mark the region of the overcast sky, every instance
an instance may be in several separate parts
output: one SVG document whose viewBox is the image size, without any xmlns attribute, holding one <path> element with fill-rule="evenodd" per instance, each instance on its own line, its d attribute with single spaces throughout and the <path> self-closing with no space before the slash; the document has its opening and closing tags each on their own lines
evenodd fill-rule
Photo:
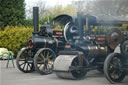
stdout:
<svg viewBox="0 0 128 85">
<path fill-rule="evenodd" d="M 26 18 L 31 16 L 31 12 L 28 11 L 34 7 L 34 6 L 38 6 L 36 5 L 40 3 L 38 2 L 45 2 L 46 4 L 45 3 L 46 7 L 54 7 L 56 5 L 60 5 L 65 6 L 72 3 L 72 1 L 79 1 L 77 0 L 25 0 L 26 7 L 25 5 L 26 11 Z"/>
<path fill-rule="evenodd" d="M 59 5 L 66 6 L 67 4 L 71 4 L 72 0 L 25 0 L 26 6 L 26 8 L 36 6 L 35 2 L 36 3 L 38 3 L 40 1 L 45 1 L 47 6 L 52 7 L 59 4 Z"/>
</svg>

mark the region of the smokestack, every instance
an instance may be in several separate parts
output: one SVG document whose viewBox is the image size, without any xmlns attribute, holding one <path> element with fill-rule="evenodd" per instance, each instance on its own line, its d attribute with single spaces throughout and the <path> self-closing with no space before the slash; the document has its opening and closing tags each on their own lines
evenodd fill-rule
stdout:
<svg viewBox="0 0 128 85">
<path fill-rule="evenodd" d="M 38 34 L 38 29 L 39 17 L 39 8 L 37 7 L 33 7 L 33 20 L 34 30 L 33 34 L 36 35 Z"/>
<path fill-rule="evenodd" d="M 80 32 L 80 37 L 82 40 L 84 33 L 83 35 L 84 31 L 83 33 L 84 29 L 83 17 L 82 13 L 77 13 L 77 18 L 79 19 L 77 19 L 79 34 Z"/>
</svg>

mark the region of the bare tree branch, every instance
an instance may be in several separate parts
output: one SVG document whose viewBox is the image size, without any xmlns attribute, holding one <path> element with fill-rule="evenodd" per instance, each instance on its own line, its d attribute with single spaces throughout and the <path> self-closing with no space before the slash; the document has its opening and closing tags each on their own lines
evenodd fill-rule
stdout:
<svg viewBox="0 0 128 85">
<path fill-rule="evenodd" d="M 128 14 L 128 0 L 82 0 L 80 1 L 74 1 L 72 2 L 73 6 L 77 9 L 78 12 L 82 11 L 83 12 L 86 14 L 90 14 L 100 16 L 123 16 L 127 14 Z"/>
</svg>

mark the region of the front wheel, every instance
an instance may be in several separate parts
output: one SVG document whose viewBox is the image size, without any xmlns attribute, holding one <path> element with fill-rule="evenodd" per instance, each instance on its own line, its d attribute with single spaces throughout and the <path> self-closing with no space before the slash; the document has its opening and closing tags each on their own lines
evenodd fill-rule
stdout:
<svg viewBox="0 0 128 85">
<path fill-rule="evenodd" d="M 124 79 L 126 75 L 124 71 L 122 70 L 121 69 L 121 58 L 122 58 L 121 54 L 117 53 L 110 53 L 112 54 L 108 55 L 105 61 L 104 66 L 104 72 L 106 77 L 108 81 L 112 83 L 116 83 L 120 82 Z"/>
<path fill-rule="evenodd" d="M 41 74 L 45 74 L 44 75 L 52 73 L 53 69 L 53 64 L 56 57 L 56 56 L 53 50 L 49 48 L 43 48 L 39 50 L 38 50 L 34 57 L 34 64 L 35 68 L 37 71 L 38 72 Z"/>
<path fill-rule="evenodd" d="M 16 64 L 19 70 L 25 73 L 29 73 L 34 71 L 34 67 L 32 55 L 30 54 L 32 54 L 30 49 L 28 48 L 22 48 L 20 52 L 18 54 L 16 60 Z"/>
</svg>

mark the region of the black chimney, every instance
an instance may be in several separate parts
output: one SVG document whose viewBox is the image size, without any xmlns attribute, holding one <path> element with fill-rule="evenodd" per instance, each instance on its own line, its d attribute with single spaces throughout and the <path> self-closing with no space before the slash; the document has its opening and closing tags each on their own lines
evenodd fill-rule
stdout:
<svg viewBox="0 0 128 85">
<path fill-rule="evenodd" d="M 39 17 L 39 8 L 37 7 L 33 7 L 33 20 L 34 30 L 33 34 L 36 35 L 38 34 L 38 29 Z"/>
<path fill-rule="evenodd" d="M 77 13 L 77 20 L 78 28 L 80 36 L 81 40 L 82 39 L 84 34 L 83 35 L 84 27 L 83 14 L 81 13 Z"/>
</svg>

